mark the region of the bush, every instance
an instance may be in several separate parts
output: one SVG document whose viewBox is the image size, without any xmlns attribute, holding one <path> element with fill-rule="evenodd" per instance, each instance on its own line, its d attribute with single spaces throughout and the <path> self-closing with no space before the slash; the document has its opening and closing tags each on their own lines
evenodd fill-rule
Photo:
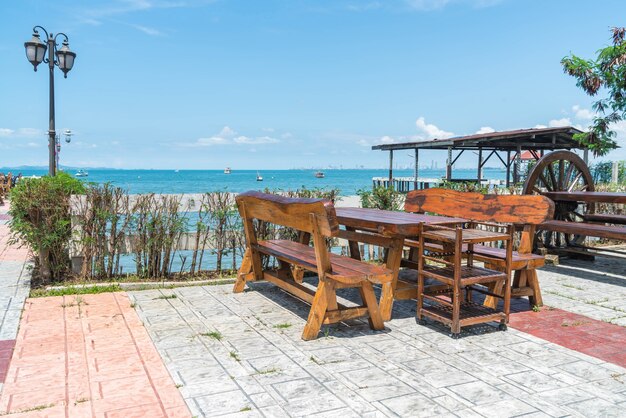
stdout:
<svg viewBox="0 0 626 418">
<path fill-rule="evenodd" d="M 371 189 L 361 189 L 356 192 L 360 197 L 362 208 L 374 208 L 383 210 L 387 210 L 400 211 L 403 203 L 403 195 L 392 188 L 388 188 L 383 186 L 378 186 Z"/>
<path fill-rule="evenodd" d="M 41 278 L 44 283 L 60 278 L 70 269 L 70 261 L 68 249 L 71 235 L 71 220 L 69 199 L 72 194 L 82 194 L 86 191 L 82 182 L 65 173 L 59 173 L 53 177 L 46 176 L 38 179 L 23 179 L 10 191 L 11 207 L 9 213 L 12 218 L 9 223 L 12 234 L 12 242 L 28 245 L 38 256 L 37 260 Z"/>
</svg>

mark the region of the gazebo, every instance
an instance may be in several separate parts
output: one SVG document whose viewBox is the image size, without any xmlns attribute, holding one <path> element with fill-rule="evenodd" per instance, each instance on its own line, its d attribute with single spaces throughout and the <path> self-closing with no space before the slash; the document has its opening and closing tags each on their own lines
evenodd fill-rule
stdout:
<svg viewBox="0 0 626 418">
<path fill-rule="evenodd" d="M 573 139 L 573 135 L 583 132 L 573 127 L 538 128 L 502 131 L 449 138 L 424 141 L 386 144 L 372 146 L 373 150 L 389 151 L 389 184 L 393 184 L 393 153 L 397 150 L 414 150 L 415 165 L 414 172 L 414 188 L 418 189 L 419 155 L 419 150 L 442 150 L 447 151 L 446 169 L 446 181 L 482 181 L 482 172 L 485 165 L 493 156 L 497 157 L 506 169 L 507 174 L 506 183 L 509 187 L 512 173 L 514 184 L 520 181 L 519 169 L 523 155 L 530 155 L 535 159 L 539 159 L 546 151 L 579 149 L 584 151 L 584 161 L 588 161 L 588 150 L 577 141 Z M 469 150 L 477 152 L 478 158 L 476 179 L 452 179 L 452 166 L 464 152 Z M 506 153 L 505 158 L 500 153 Z"/>
</svg>

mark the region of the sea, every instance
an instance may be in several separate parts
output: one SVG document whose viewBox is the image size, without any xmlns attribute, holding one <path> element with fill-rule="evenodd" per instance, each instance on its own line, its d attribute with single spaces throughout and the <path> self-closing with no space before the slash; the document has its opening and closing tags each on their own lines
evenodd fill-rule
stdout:
<svg viewBox="0 0 626 418">
<path fill-rule="evenodd" d="M 372 187 L 372 177 L 388 177 L 388 169 L 335 169 L 323 170 L 325 178 L 315 178 L 315 169 L 265 170 L 232 170 L 232 174 L 225 174 L 223 170 L 137 170 L 115 169 L 88 169 L 89 177 L 82 177 L 83 180 L 100 184 L 107 183 L 124 189 L 133 194 L 150 193 L 176 194 L 191 193 L 201 193 L 215 191 L 226 191 L 238 193 L 250 190 L 276 189 L 285 190 L 293 190 L 304 187 L 310 189 L 314 188 L 339 189 L 339 194 L 343 196 L 355 195 L 359 189 L 368 189 Z M 485 168 L 483 172 L 483 178 L 493 180 L 505 180 L 506 170 Z M 419 169 L 419 178 L 440 178 L 445 176 L 445 169 Z M 453 178 L 476 178 L 476 168 L 471 169 L 454 169 Z M 28 169 L 20 170 L 12 169 L 13 174 L 20 172 L 25 176 L 35 175 L 39 176 L 47 174 L 47 169 Z M 398 169 L 393 171 L 394 177 L 413 177 L 413 169 Z M 263 181 L 256 181 L 257 174 L 263 177 Z M 68 173 L 75 175 L 76 171 L 67 169 Z M 5 173 L 10 170 L 4 169 Z"/>
<path fill-rule="evenodd" d="M 309 189 L 319 188 L 330 189 L 339 189 L 339 196 L 355 196 L 360 189 L 371 189 L 373 177 L 388 177 L 388 169 L 333 169 L 323 170 L 325 178 L 316 178 L 315 173 L 320 170 L 310 169 L 270 170 L 232 170 L 231 174 L 225 174 L 223 170 L 137 170 L 115 169 L 88 169 L 88 177 L 81 177 L 85 181 L 100 184 L 108 183 L 126 190 L 132 194 L 150 193 L 169 194 L 202 193 L 216 191 L 226 191 L 238 193 L 250 190 L 293 190 L 305 187 Z M 172 271 L 182 271 L 188 269 L 192 251 L 176 251 L 171 260 Z M 21 172 L 23 176 L 42 176 L 47 174 L 47 169 L 7 169 L 0 168 L 0 172 L 17 174 Z M 131 274 L 135 272 L 134 255 L 128 254 L 121 257 L 120 262 L 124 273 Z M 506 172 L 500 169 L 484 169 L 482 177 L 492 180 L 505 180 Z M 445 169 L 420 169 L 419 178 L 440 178 L 445 176 Z M 210 249 L 203 259 L 201 269 L 212 270 L 216 268 L 216 256 Z M 453 178 L 476 178 L 476 169 L 454 169 Z M 413 169 L 398 169 L 393 171 L 394 177 L 413 177 Z M 189 213 L 189 232 L 194 230 L 194 213 Z M 224 268 L 230 268 L 232 255 L 227 255 Z M 235 267 L 241 262 L 241 256 L 236 255 Z M 75 175 L 77 170 L 65 169 L 68 173 Z M 256 181 L 257 175 L 263 176 L 263 181 Z M 333 248 L 337 253 L 340 248 Z"/>
</svg>

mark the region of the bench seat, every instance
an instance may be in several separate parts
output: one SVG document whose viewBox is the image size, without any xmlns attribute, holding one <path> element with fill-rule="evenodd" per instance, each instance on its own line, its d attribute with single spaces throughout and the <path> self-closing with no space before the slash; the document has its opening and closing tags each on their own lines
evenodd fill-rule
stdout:
<svg viewBox="0 0 626 418">
<path fill-rule="evenodd" d="M 382 284 L 390 282 L 392 278 L 392 271 L 382 266 L 367 263 L 344 256 L 329 253 L 330 261 L 332 268 L 332 272 L 327 273 L 327 278 L 346 284 L 355 284 L 364 281 L 368 281 L 375 284 Z M 307 270 L 317 272 L 316 257 L 314 248 L 297 242 L 286 240 L 268 240 L 257 242 L 257 249 L 261 253 L 275 257 L 290 264 L 297 265 Z"/>
<path fill-rule="evenodd" d="M 596 224 L 580 222 L 570 222 L 558 220 L 548 220 L 538 225 L 537 229 L 572 234 L 578 234 L 609 239 L 626 240 L 626 227 L 611 226 L 600 224 Z"/>
<path fill-rule="evenodd" d="M 545 257 L 543 256 L 530 253 L 525 254 L 521 254 L 517 251 L 513 251 L 512 260 L 512 270 L 531 269 L 539 268 L 545 264 Z M 478 244 L 474 245 L 474 260 L 496 264 L 500 261 L 504 261 L 506 256 L 506 250 Z M 418 241 L 409 239 L 404 241 L 406 246 L 417 248 L 419 243 Z M 435 250 L 443 250 L 442 246 L 437 246 L 434 244 L 428 244 Z M 463 251 L 467 251 L 467 246 L 463 246 Z"/>
</svg>

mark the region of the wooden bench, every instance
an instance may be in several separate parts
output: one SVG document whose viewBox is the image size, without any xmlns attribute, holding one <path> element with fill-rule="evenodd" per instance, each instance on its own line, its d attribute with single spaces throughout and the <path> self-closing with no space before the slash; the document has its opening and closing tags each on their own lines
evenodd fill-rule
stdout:
<svg viewBox="0 0 626 418">
<path fill-rule="evenodd" d="M 421 213 L 428 212 L 446 216 L 465 218 L 474 221 L 518 225 L 521 233 L 518 248 L 512 255 L 511 268 L 514 272 L 511 293 L 512 297 L 528 296 L 531 305 L 543 305 L 536 269 L 544 265 L 544 257 L 531 253 L 536 226 L 553 217 L 554 203 L 549 199 L 542 196 L 523 195 L 484 195 L 479 193 L 461 192 L 437 188 L 425 190 L 415 190 L 408 193 L 405 202 L 405 211 Z M 501 270 L 505 268 L 506 253 L 504 249 L 478 245 L 474 245 L 474 260 L 484 262 L 486 267 Z M 405 245 L 412 247 L 409 259 L 403 260 L 402 265 L 415 269 L 417 240 L 405 240 Z M 485 305 L 493 307 L 497 300 L 489 295 L 485 300 Z"/>
<path fill-rule="evenodd" d="M 234 293 L 243 292 L 246 281 L 265 280 L 275 284 L 282 289 L 312 304 L 301 339 L 308 340 L 317 338 L 321 325 L 362 317 L 368 317 L 371 329 L 382 330 L 384 326 L 372 285 L 390 283 L 392 279 L 392 270 L 332 253 L 327 249 L 326 238 L 339 236 L 339 228 L 334 207 L 331 202 L 319 199 L 297 199 L 251 191 L 237 195 L 236 200 L 243 221 L 247 244 L 247 249 L 234 286 Z M 286 240 L 258 240 L 254 224 L 256 220 L 292 228 L 300 232 L 298 242 Z M 336 289 L 358 288 L 363 302 L 362 306 L 346 307 L 337 302 Z M 319 281 L 315 291 L 302 284 L 303 270 L 317 273 Z M 279 262 L 279 268 L 275 270 L 263 269 L 262 256 L 275 257 Z M 312 236 L 313 246 L 309 245 Z"/>
</svg>

